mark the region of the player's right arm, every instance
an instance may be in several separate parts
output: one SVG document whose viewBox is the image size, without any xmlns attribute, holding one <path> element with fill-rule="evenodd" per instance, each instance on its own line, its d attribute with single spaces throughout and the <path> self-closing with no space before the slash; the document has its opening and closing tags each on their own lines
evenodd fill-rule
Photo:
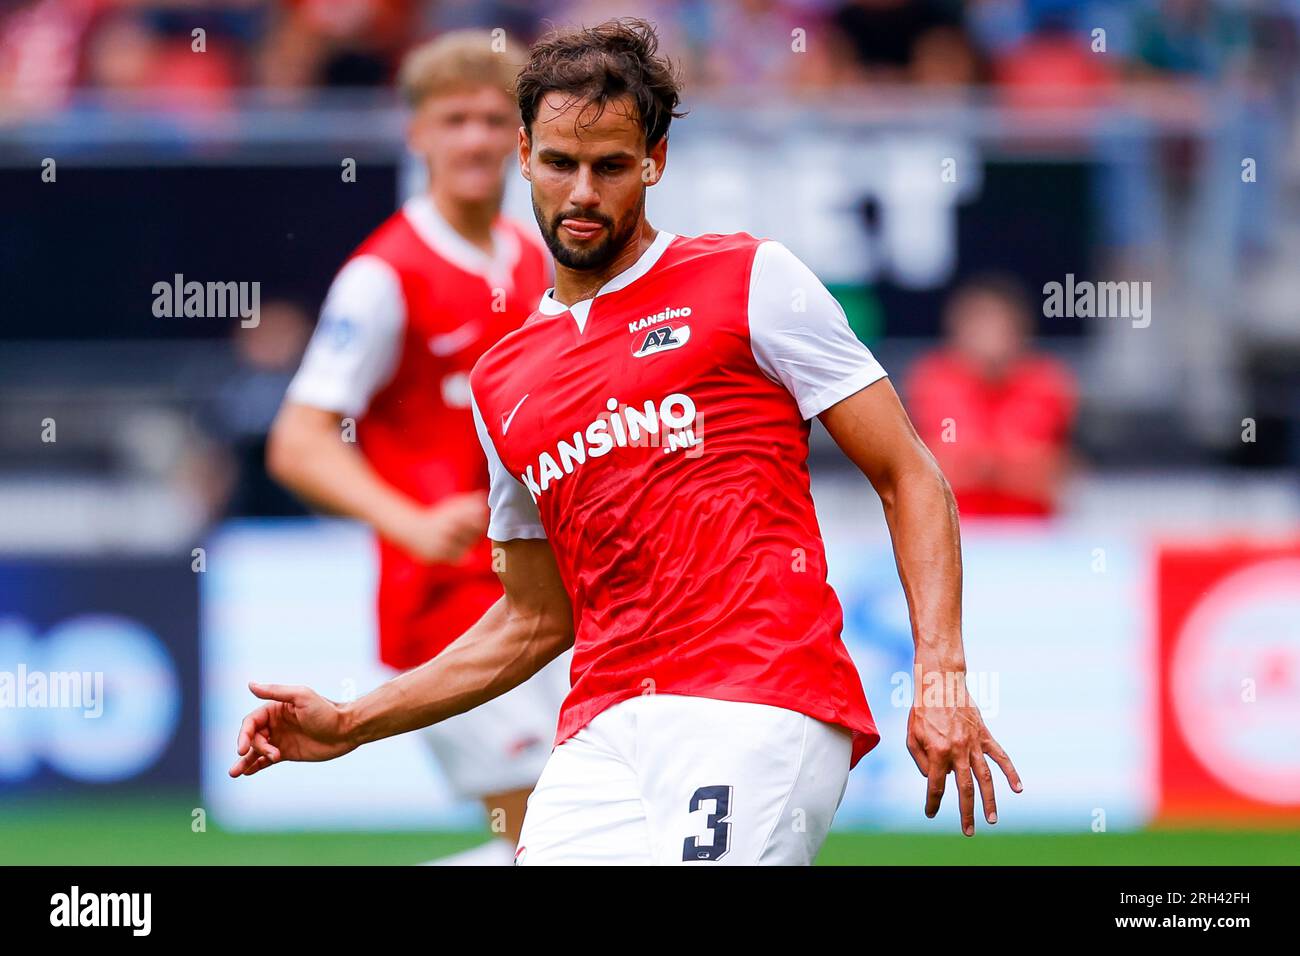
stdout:
<svg viewBox="0 0 1300 956">
<path fill-rule="evenodd" d="M 451 494 L 430 507 L 415 501 L 384 481 L 352 443 L 343 440 L 342 414 L 289 400 L 282 405 L 272 429 L 267 447 L 267 468 L 274 478 L 317 509 L 356 518 L 421 561 L 456 563 L 485 535 L 488 518 L 486 495 L 480 491 Z"/>
<path fill-rule="evenodd" d="M 268 702 L 246 717 L 239 732 L 236 761 L 228 771 L 232 777 L 250 775 L 282 760 L 321 761 L 344 755 L 362 744 L 425 727 L 469 710 L 521 684 L 574 644 L 572 609 L 548 541 L 533 537 L 494 542 L 504 595 L 466 633 L 430 661 L 387 682 L 354 702 L 331 702 L 305 686 L 249 684 L 251 691 Z"/>
<path fill-rule="evenodd" d="M 308 503 L 320 509 L 358 519 L 420 560 L 455 563 L 486 534 L 487 502 L 481 492 L 452 495 L 429 507 L 407 496 L 378 475 L 352 441 L 345 420 L 360 418 L 377 392 L 390 380 L 400 359 L 406 315 L 400 280 L 392 267 L 378 257 L 362 255 L 351 260 L 340 271 L 328 293 L 316 331 L 271 430 L 267 447 L 267 467 L 272 476 Z"/>
</svg>

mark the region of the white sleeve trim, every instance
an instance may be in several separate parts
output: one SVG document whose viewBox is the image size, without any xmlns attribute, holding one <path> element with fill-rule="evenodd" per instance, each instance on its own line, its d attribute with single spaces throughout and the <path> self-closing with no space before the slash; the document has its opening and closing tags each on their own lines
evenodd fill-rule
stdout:
<svg viewBox="0 0 1300 956">
<path fill-rule="evenodd" d="M 851 329 L 840 305 L 810 269 L 779 242 L 765 241 L 757 249 L 751 273 L 748 312 L 751 347 L 760 369 L 772 380 L 782 384 L 795 398 L 803 419 L 811 419 L 831 406 L 888 374 Z"/>
<path fill-rule="evenodd" d="M 511 475 L 501 460 L 479 410 L 471 388 L 470 401 L 477 434 L 488 464 L 490 480 L 488 498 L 490 516 L 487 536 L 494 541 L 518 539 L 545 539 L 547 535 L 541 523 L 536 504 L 523 484 Z"/>
<path fill-rule="evenodd" d="M 842 400 L 883 378 L 888 375 L 877 361 L 873 367 L 863 367 L 855 373 L 835 384 L 828 387 L 806 402 L 800 404 L 800 411 L 805 419 L 811 419 Z"/>
<path fill-rule="evenodd" d="M 399 275 L 389 263 L 374 255 L 362 255 L 348 261 L 335 277 L 323 304 L 319 322 L 285 397 L 290 401 L 353 417 L 363 415 L 376 393 L 394 376 L 400 359 L 406 320 L 406 307 Z"/>
</svg>

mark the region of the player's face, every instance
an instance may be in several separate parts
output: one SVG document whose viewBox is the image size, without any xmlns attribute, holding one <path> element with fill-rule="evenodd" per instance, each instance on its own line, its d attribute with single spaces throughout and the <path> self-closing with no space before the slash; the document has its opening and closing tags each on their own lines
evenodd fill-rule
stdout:
<svg viewBox="0 0 1300 956">
<path fill-rule="evenodd" d="M 611 101 L 597 119 L 590 104 L 557 92 L 543 97 L 529 137 L 527 130 L 519 129 L 519 156 L 522 174 L 531 182 L 532 201 L 538 225 L 553 256 L 560 265 L 580 271 L 595 271 L 607 266 L 635 237 L 644 217 L 645 188 L 657 182 L 665 165 L 666 138 L 647 153 L 644 132 L 629 99 Z"/>
<path fill-rule="evenodd" d="M 953 346 L 978 366 L 992 374 L 997 373 L 1019 354 L 1025 344 L 1021 318 L 1008 303 L 997 297 L 982 293 L 968 293 L 953 304 L 948 320 Z"/>
<path fill-rule="evenodd" d="M 518 107 L 504 91 L 485 86 L 472 90 L 449 92 L 428 98 L 416 109 L 410 124 L 408 139 L 411 149 L 426 159 L 435 188 L 451 199 L 464 202 L 481 202 L 499 198 L 503 189 L 505 161 L 515 146 L 518 121 Z"/>
</svg>

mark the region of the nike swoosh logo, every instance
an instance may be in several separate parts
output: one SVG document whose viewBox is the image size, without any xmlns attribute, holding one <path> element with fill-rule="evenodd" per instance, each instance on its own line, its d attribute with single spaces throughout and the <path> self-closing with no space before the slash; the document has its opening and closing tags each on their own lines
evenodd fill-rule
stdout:
<svg viewBox="0 0 1300 956">
<path fill-rule="evenodd" d="M 433 355 L 444 356 L 453 354 L 476 340 L 480 334 L 480 327 L 478 322 L 471 320 L 450 332 L 432 336 L 428 340 L 428 346 Z"/>
<path fill-rule="evenodd" d="M 505 435 L 519 408 L 528 397 L 530 393 L 526 393 L 519 401 L 508 415 L 502 415 L 501 421 L 502 427 L 502 434 Z"/>
</svg>

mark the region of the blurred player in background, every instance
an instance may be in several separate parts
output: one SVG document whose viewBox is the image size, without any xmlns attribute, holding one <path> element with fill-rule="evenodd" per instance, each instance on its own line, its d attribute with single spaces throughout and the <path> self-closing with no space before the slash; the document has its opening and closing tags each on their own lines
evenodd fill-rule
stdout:
<svg viewBox="0 0 1300 956">
<path fill-rule="evenodd" d="M 517 48 L 495 49 L 487 31 L 456 31 L 412 51 L 401 68 L 400 89 L 412 110 L 407 143 L 428 165 L 430 190 L 410 200 L 366 239 L 341 269 L 328 292 L 314 336 L 272 429 L 266 461 L 274 476 L 313 505 L 366 522 L 377 534 L 380 566 L 378 596 L 380 659 L 391 669 L 404 670 L 430 660 L 477 621 L 502 594 L 486 536 L 488 475 L 470 410 L 469 371 L 484 350 L 519 325 L 534 309 L 551 275 L 546 253 L 528 228 L 501 215 L 506 160 L 515 145 L 520 114 L 508 91 L 523 55 Z M 550 751 L 559 705 L 569 684 L 564 656 L 534 678 L 477 709 L 429 728 L 425 736 L 457 794 L 480 799 L 499 838 L 444 863 L 510 864 L 529 793 Z"/>
<path fill-rule="evenodd" d="M 919 433 L 933 451 L 952 486 L 962 516 L 1045 516 L 1054 513 L 1070 461 L 1070 440 L 1077 406 L 1074 375 L 1062 361 L 1032 349 L 1033 311 L 1023 287 L 1010 277 L 987 275 L 969 280 L 957 289 L 947 303 L 944 318 L 947 345 L 916 362 L 905 389 Z"/>
<path fill-rule="evenodd" d="M 817 856 L 855 764 L 880 740 L 858 674 L 841 638 L 842 610 L 829 583 L 807 470 L 809 420 L 816 416 L 880 494 L 911 616 L 918 684 L 953 689 L 913 701 L 906 745 L 927 784 L 924 812 L 936 815 L 950 774 L 954 776 L 964 833 L 974 835 L 977 786 L 987 822 L 997 822 L 990 757 L 1020 791 L 1017 772 L 966 694 L 961 622 L 961 562 L 956 510 L 944 477 L 914 431 L 881 366 L 852 332 L 839 305 L 812 272 L 782 245 L 743 233 L 686 237 L 655 229 L 646 219 L 645 198 L 666 167 L 668 127 L 679 103 L 678 83 L 648 22 L 631 20 L 548 37 L 536 43 L 516 85 L 523 122 L 518 153 L 539 224 L 557 263 L 556 283 L 527 322 L 483 355 L 471 376 L 476 422 L 492 476 L 490 537 L 502 547 L 505 596 L 448 652 L 351 703 L 335 704 L 305 687 L 251 685 L 268 702 L 243 721 L 233 775 L 256 773 L 278 760 L 330 760 L 366 742 L 439 722 L 503 694 L 573 646 L 574 683 L 560 716 L 556 746 L 529 804 L 515 861 L 530 864 L 810 864 Z"/>
</svg>

